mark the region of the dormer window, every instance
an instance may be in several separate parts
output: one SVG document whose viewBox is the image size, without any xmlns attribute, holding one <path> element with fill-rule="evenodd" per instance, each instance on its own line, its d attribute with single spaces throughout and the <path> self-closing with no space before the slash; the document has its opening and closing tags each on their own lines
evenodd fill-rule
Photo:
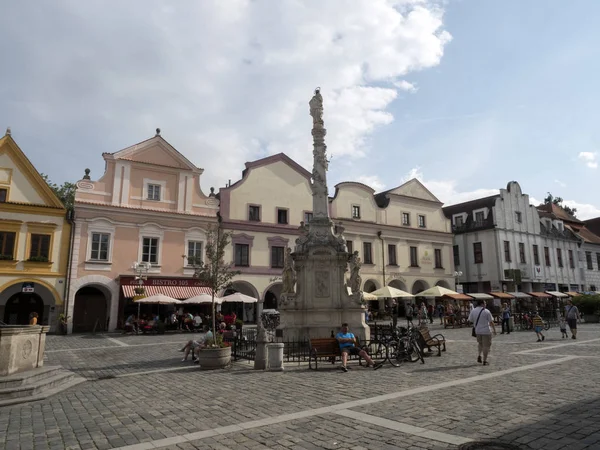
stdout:
<svg viewBox="0 0 600 450">
<path fill-rule="evenodd" d="M 463 216 L 461 215 L 454 217 L 454 225 L 457 227 L 463 226 L 464 223 Z"/>
<path fill-rule="evenodd" d="M 484 221 L 484 213 L 483 211 L 479 211 L 475 213 L 475 221 L 477 225 L 482 225 Z"/>
<path fill-rule="evenodd" d="M 147 200 L 158 201 L 162 200 L 161 199 L 161 185 L 157 184 L 148 184 L 147 189 Z"/>
<path fill-rule="evenodd" d="M 557 229 L 562 232 L 563 230 L 563 223 L 561 222 L 557 222 L 556 225 Z"/>
</svg>

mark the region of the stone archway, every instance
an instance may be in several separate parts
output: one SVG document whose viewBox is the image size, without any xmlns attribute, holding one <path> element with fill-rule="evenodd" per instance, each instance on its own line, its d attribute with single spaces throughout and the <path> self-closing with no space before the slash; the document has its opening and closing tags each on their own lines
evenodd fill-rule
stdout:
<svg viewBox="0 0 600 450">
<path fill-rule="evenodd" d="M 416 280 L 413 284 L 410 293 L 414 295 L 427 289 L 429 289 L 429 285 L 426 281 L 422 280 Z"/>
<path fill-rule="evenodd" d="M 29 322 L 29 314 L 35 311 L 38 315 L 38 324 L 54 326 L 56 316 L 54 310 L 56 306 L 60 304 L 59 297 L 54 288 L 46 284 L 34 279 L 21 279 L 17 280 L 13 280 L 3 286 L 0 290 L 0 319 L 6 323 L 18 325 L 27 325 Z"/>
<path fill-rule="evenodd" d="M 437 286 L 444 287 L 444 288 L 454 290 L 450 285 L 447 280 L 438 280 L 435 285 Z"/>
<path fill-rule="evenodd" d="M 77 332 L 107 331 L 107 322 L 108 308 L 110 292 L 104 286 L 94 285 L 87 285 L 77 291 L 75 295 L 72 322 L 73 326 L 72 331 Z"/>
<path fill-rule="evenodd" d="M 391 287 L 395 287 L 393 288 L 399 289 L 403 291 L 408 292 L 408 289 L 406 285 L 403 281 L 396 279 L 392 280 L 387 284 Z"/>
<path fill-rule="evenodd" d="M 281 294 L 283 286 L 282 282 L 278 282 L 271 285 L 265 289 L 263 296 L 263 309 L 277 309 Z"/>
<path fill-rule="evenodd" d="M 90 275 L 74 280 L 71 284 L 69 291 L 69 298 L 67 308 L 69 318 L 68 327 L 68 333 L 72 333 L 73 329 L 73 318 L 75 303 L 75 298 L 78 291 L 82 288 L 88 286 L 94 287 L 100 289 L 105 295 L 107 303 L 107 311 L 108 331 L 114 331 L 117 327 L 119 317 L 119 284 L 113 279 L 99 275 Z"/>
<path fill-rule="evenodd" d="M 369 293 L 379 289 L 379 284 L 377 281 L 372 279 L 367 279 L 369 280 L 366 280 L 363 287 L 363 291 Z"/>
<path fill-rule="evenodd" d="M 237 317 L 247 323 L 254 323 L 256 320 L 257 303 L 229 303 L 230 308 L 235 309 Z M 251 283 L 241 280 L 232 282 L 231 288 L 226 289 L 223 294 L 223 296 L 238 292 L 260 300 L 259 294 L 256 288 Z"/>
</svg>

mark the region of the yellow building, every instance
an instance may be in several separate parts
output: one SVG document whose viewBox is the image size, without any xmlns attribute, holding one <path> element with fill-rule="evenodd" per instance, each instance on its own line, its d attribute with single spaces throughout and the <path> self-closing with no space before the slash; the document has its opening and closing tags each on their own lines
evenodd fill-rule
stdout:
<svg viewBox="0 0 600 450">
<path fill-rule="evenodd" d="M 10 128 L 0 140 L 0 320 L 8 324 L 28 324 L 30 313 L 35 312 L 39 315 L 39 324 L 49 324 L 52 330 L 56 329 L 58 314 L 62 311 L 65 288 L 71 227 L 67 220 L 66 209 L 10 135 Z"/>
</svg>

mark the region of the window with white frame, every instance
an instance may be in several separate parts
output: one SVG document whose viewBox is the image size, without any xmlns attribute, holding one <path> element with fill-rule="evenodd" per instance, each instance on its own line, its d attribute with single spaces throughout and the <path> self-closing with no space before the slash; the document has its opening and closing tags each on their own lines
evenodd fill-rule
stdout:
<svg viewBox="0 0 600 450">
<path fill-rule="evenodd" d="M 202 241 L 190 240 L 187 246 L 187 256 L 188 264 L 192 264 L 196 263 L 196 264 L 202 261 L 202 253 L 203 245 Z"/>
<path fill-rule="evenodd" d="M 418 215 L 418 227 L 421 228 L 426 228 L 426 216 L 424 215 Z"/>
<path fill-rule="evenodd" d="M 147 186 L 147 200 L 160 201 L 161 199 L 161 186 L 162 185 L 158 184 L 149 183 Z"/>
<path fill-rule="evenodd" d="M 155 237 L 144 237 L 142 241 L 142 262 L 150 263 L 156 265 L 158 264 L 159 246 L 159 238 Z"/>
<path fill-rule="evenodd" d="M 352 218 L 355 219 L 360 219 L 361 217 L 360 210 L 360 206 L 358 205 L 352 205 Z"/>
<path fill-rule="evenodd" d="M 313 217 L 313 213 L 311 212 L 304 212 L 304 220 L 305 224 L 309 224 L 312 221 Z"/>
<path fill-rule="evenodd" d="M 454 217 L 454 225 L 455 227 L 459 227 L 463 226 L 464 222 L 464 219 L 462 215 L 458 215 Z"/>
<path fill-rule="evenodd" d="M 404 212 L 403 214 L 402 212 L 402 225 L 405 226 L 410 226 L 410 213 L 408 213 Z"/>
<path fill-rule="evenodd" d="M 110 244 L 111 236 L 109 233 L 92 232 L 91 237 L 91 243 L 90 260 L 95 261 L 109 261 Z"/>
</svg>

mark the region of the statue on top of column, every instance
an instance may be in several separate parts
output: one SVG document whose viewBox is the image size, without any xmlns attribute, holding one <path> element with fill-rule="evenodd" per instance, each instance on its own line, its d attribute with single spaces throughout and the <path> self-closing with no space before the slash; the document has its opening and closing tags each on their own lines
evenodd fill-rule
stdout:
<svg viewBox="0 0 600 450">
<path fill-rule="evenodd" d="M 310 109 L 310 114 L 313 118 L 313 128 L 318 126 L 322 127 L 324 125 L 323 118 L 323 99 L 320 93 L 320 88 L 317 88 L 314 95 L 309 103 Z"/>
</svg>

